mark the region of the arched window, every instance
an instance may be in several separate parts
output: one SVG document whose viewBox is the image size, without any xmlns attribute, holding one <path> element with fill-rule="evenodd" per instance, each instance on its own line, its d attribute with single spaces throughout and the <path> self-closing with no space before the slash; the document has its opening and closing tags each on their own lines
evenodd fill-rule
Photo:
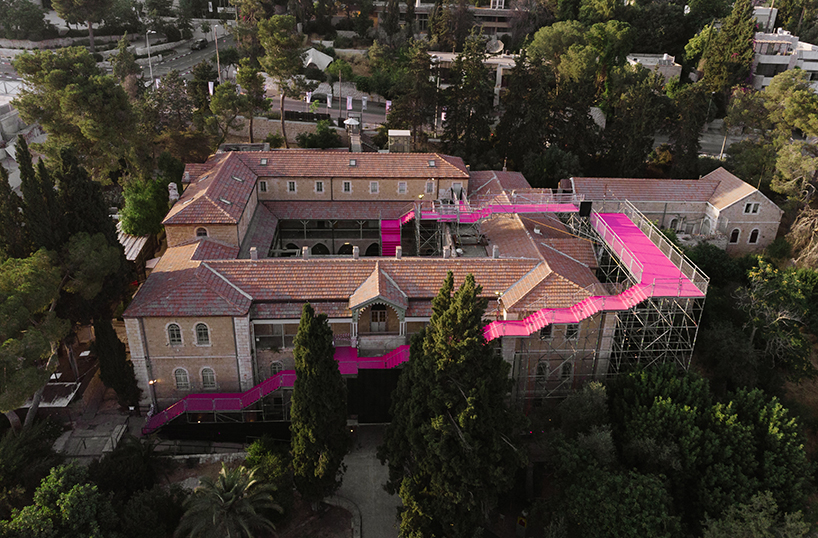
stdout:
<svg viewBox="0 0 818 538">
<path fill-rule="evenodd" d="M 200 227 L 196 229 L 196 236 L 199 237 L 206 237 L 208 236 L 208 232 L 206 228 Z"/>
<path fill-rule="evenodd" d="M 353 245 L 352 245 L 348 243 L 343 244 L 338 250 L 338 254 L 341 255 L 352 255 L 353 253 Z"/>
<path fill-rule="evenodd" d="M 737 228 L 731 231 L 730 240 L 729 238 L 729 243 L 738 243 L 740 234 L 740 230 Z"/>
<path fill-rule="evenodd" d="M 174 375 L 176 387 L 177 390 L 189 390 L 190 388 L 188 373 L 184 368 L 178 368 L 174 371 Z"/>
<path fill-rule="evenodd" d="M 314 255 L 329 255 L 330 252 L 327 246 L 321 243 L 317 243 L 312 247 L 311 252 Z"/>
<path fill-rule="evenodd" d="M 380 256 L 380 245 L 377 243 L 372 243 L 366 250 L 364 255 L 367 256 Z"/>
<path fill-rule="evenodd" d="M 541 361 L 537 363 L 535 382 L 535 389 L 538 394 L 542 394 L 546 391 L 546 386 L 549 375 L 549 369 L 547 361 Z"/>
<path fill-rule="evenodd" d="M 202 384 L 203 389 L 216 389 L 216 381 L 215 374 L 214 370 L 208 367 L 206 367 L 201 370 Z"/>
<path fill-rule="evenodd" d="M 669 228 L 670 229 L 676 231 L 678 226 L 678 220 L 677 218 L 673 218 L 670 223 Z"/>
<path fill-rule="evenodd" d="M 196 341 L 197 345 L 210 345 L 209 331 L 208 327 L 203 323 L 198 323 L 195 327 L 196 337 Z"/>
<path fill-rule="evenodd" d="M 573 366 L 571 362 L 564 362 L 561 367 L 561 379 L 564 381 L 570 379 L 572 375 Z"/>
<path fill-rule="evenodd" d="M 758 239 L 759 231 L 758 229 L 753 229 L 751 232 L 750 237 L 749 235 L 748 243 L 753 244 L 757 243 Z"/>
<path fill-rule="evenodd" d="M 709 235 L 710 233 L 711 223 L 709 218 L 705 218 L 702 224 L 700 232 L 701 232 L 701 235 Z"/>
<path fill-rule="evenodd" d="M 270 366 L 271 372 L 271 376 L 274 376 L 278 374 L 283 371 L 283 363 L 280 361 L 273 361 Z"/>
<path fill-rule="evenodd" d="M 172 323 L 167 326 L 168 339 L 169 345 L 175 346 L 182 345 L 182 337 L 181 330 L 178 324 Z"/>
</svg>

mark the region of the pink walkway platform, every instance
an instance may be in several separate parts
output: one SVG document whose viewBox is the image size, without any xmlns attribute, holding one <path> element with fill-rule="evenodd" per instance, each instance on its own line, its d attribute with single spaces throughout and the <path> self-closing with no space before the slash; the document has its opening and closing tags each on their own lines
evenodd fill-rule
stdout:
<svg viewBox="0 0 818 538">
<path fill-rule="evenodd" d="M 595 296 L 585 299 L 570 307 L 541 309 L 523 320 L 505 320 L 490 322 L 483 330 L 487 342 L 503 336 L 527 336 L 550 324 L 577 323 L 601 311 L 624 311 L 651 297 L 703 298 L 704 294 L 626 215 L 617 213 L 595 214 L 591 214 L 591 224 L 630 272 L 637 284 L 615 296 Z M 143 434 L 148 434 L 186 412 L 217 412 L 240 411 L 279 389 L 294 386 L 295 371 L 284 371 L 243 393 L 201 394 L 189 395 L 149 419 L 143 428 Z M 360 369 L 388 369 L 396 367 L 409 359 L 409 345 L 403 345 L 379 357 L 359 357 L 357 349 L 350 347 L 337 347 L 334 353 L 342 375 L 356 375 Z M 515 212 L 519 206 L 502 206 L 502 212 Z"/>
</svg>

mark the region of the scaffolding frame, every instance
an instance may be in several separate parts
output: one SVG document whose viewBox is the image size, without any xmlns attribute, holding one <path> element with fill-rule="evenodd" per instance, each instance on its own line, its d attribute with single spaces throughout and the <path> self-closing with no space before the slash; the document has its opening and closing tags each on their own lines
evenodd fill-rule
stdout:
<svg viewBox="0 0 818 538">
<path fill-rule="evenodd" d="M 565 346 L 564 342 L 541 339 L 537 346 L 530 342 L 538 335 L 515 339 L 514 372 L 515 399 L 527 412 L 547 399 L 564 397 L 572 390 L 591 380 L 602 380 L 640 368 L 647 368 L 659 364 L 673 363 L 681 370 L 689 370 L 704 307 L 705 297 L 649 297 L 626 311 L 604 311 L 583 321 L 584 328 L 578 340 L 572 346 Z M 597 262 L 596 275 L 609 294 L 615 295 L 639 283 L 639 279 L 604 241 L 587 219 L 571 213 L 557 215 L 573 234 L 592 242 Z M 671 244 L 652 222 L 628 202 L 621 202 L 612 212 L 623 212 L 702 293 L 706 295 L 709 279 L 675 245 Z"/>
</svg>

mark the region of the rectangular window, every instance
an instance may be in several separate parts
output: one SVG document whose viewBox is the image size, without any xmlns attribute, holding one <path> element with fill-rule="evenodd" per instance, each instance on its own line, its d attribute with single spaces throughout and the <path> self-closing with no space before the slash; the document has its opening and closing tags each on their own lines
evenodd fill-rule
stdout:
<svg viewBox="0 0 818 538">
<path fill-rule="evenodd" d="M 263 193 L 266 193 L 268 189 L 267 181 L 260 181 L 259 184 L 259 191 Z"/>
<path fill-rule="evenodd" d="M 548 325 L 540 329 L 539 336 L 541 340 L 550 340 L 552 337 L 553 327 L 552 325 Z"/>
<path fill-rule="evenodd" d="M 399 182 L 398 185 L 398 194 L 406 194 L 407 190 L 407 183 L 405 182 Z"/>
<path fill-rule="evenodd" d="M 759 203 L 754 203 L 751 212 L 753 214 L 757 214 L 759 210 Z"/>
<path fill-rule="evenodd" d="M 455 190 L 461 190 L 462 188 L 462 183 L 460 182 L 456 182 L 452 183 L 452 189 Z"/>
<path fill-rule="evenodd" d="M 426 184 L 426 194 L 434 194 L 434 182 L 432 181 L 428 181 Z"/>
<path fill-rule="evenodd" d="M 351 193 L 351 182 L 349 181 L 344 181 L 343 184 L 343 192 L 346 193 Z"/>
<path fill-rule="evenodd" d="M 323 181 L 316 181 L 315 184 L 315 191 L 318 193 L 323 193 L 324 191 L 324 185 Z"/>
<path fill-rule="evenodd" d="M 575 340 L 578 338 L 579 328 L 579 324 L 567 324 L 566 327 L 565 336 L 566 340 Z"/>
<path fill-rule="evenodd" d="M 756 214 L 759 212 L 759 208 L 760 204 L 758 203 L 746 203 L 744 209 L 744 214 Z"/>
<path fill-rule="evenodd" d="M 370 193 L 373 194 L 378 194 L 379 190 L 379 184 L 377 181 L 374 181 L 370 182 Z"/>
<path fill-rule="evenodd" d="M 287 187 L 287 191 L 291 193 L 295 193 L 296 191 L 296 182 L 294 181 L 288 181 Z"/>
</svg>

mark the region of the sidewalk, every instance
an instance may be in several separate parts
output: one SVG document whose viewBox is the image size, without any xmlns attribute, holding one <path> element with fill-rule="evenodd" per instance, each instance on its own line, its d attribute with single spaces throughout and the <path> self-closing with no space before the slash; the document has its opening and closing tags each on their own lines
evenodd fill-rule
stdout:
<svg viewBox="0 0 818 538">
<path fill-rule="evenodd" d="M 397 522 L 397 507 L 401 505 L 399 497 L 390 495 L 382 488 L 388 477 L 387 467 L 380 464 L 376 456 L 376 450 L 382 439 L 385 426 L 357 426 L 357 443 L 343 461 L 348 466 L 338 495 L 354 503 L 360 509 L 362 524 L 362 538 L 398 538 Z"/>
</svg>

